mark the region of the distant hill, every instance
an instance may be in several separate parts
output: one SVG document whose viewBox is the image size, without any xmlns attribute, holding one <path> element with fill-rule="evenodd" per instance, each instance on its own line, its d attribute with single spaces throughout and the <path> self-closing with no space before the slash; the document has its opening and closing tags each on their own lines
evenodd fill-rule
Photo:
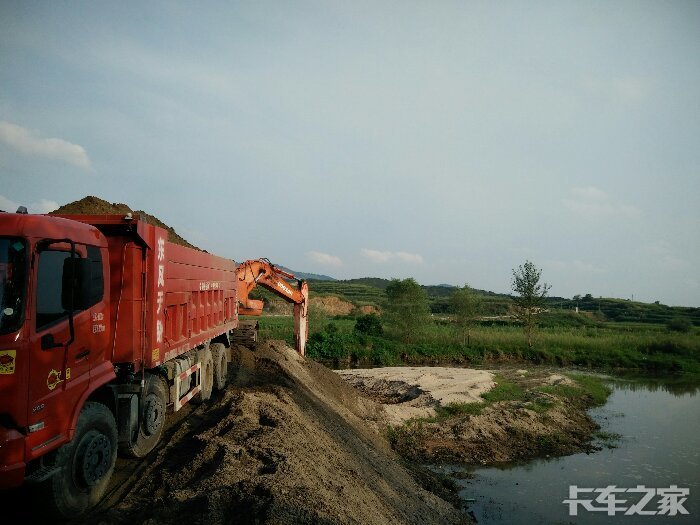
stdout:
<svg viewBox="0 0 700 525">
<path fill-rule="evenodd" d="M 312 293 L 336 295 L 358 305 L 373 305 L 381 308 L 386 300 L 385 290 L 392 280 L 383 278 L 371 277 L 344 280 L 322 281 L 310 281 L 310 289 Z M 431 311 L 436 314 L 448 313 L 450 309 L 450 297 L 457 287 L 450 285 L 434 285 L 422 286 L 429 298 Z M 475 290 L 476 294 L 482 296 L 482 310 L 485 315 L 499 315 L 507 311 L 510 300 L 509 296 L 481 290 Z"/>
<path fill-rule="evenodd" d="M 700 326 L 700 308 L 690 307 L 672 307 L 658 303 L 646 303 L 614 298 L 596 298 L 588 294 L 581 297 L 570 299 L 555 297 L 548 298 L 547 301 L 551 308 L 555 308 L 575 311 L 577 307 L 581 312 L 592 312 L 609 321 L 628 323 L 641 323 L 664 324 L 674 318 L 686 318 L 696 326 Z"/>
<path fill-rule="evenodd" d="M 553 312 L 575 312 L 577 305 L 580 312 L 592 314 L 599 319 L 615 322 L 664 324 L 674 318 L 685 318 L 700 327 L 700 308 L 686 307 L 670 307 L 662 304 L 634 302 L 629 300 L 608 298 L 594 298 L 590 294 L 576 299 L 569 299 L 558 297 L 547 297 L 548 308 Z M 344 280 L 310 280 L 310 289 L 312 293 L 335 295 L 358 305 L 370 304 L 381 308 L 386 300 L 385 290 L 392 280 L 376 277 L 368 277 Z M 474 289 L 474 293 L 481 298 L 481 314 L 487 316 L 500 316 L 508 313 L 513 297 L 508 294 L 502 294 L 484 290 Z M 441 284 L 422 286 L 428 296 L 432 313 L 437 314 L 447 314 L 451 312 L 450 297 L 458 287 Z"/>
<path fill-rule="evenodd" d="M 279 264 L 278 267 L 287 272 L 291 273 L 299 279 L 302 279 L 310 281 L 336 281 L 336 279 L 330 276 L 319 274 L 297 271 L 293 270 Z"/>
<path fill-rule="evenodd" d="M 292 270 L 291 273 L 293 273 L 297 278 L 301 279 L 319 281 L 336 281 L 336 279 L 330 276 L 325 275 L 321 274 L 310 273 L 295 271 Z"/>
</svg>

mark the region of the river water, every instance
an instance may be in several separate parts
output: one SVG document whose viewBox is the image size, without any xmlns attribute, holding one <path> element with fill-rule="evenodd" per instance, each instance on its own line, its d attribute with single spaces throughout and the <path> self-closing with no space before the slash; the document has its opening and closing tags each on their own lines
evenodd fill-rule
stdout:
<svg viewBox="0 0 700 525">
<path fill-rule="evenodd" d="M 581 454 L 560 458 L 534 460 L 525 464 L 473 470 L 470 478 L 456 480 L 463 489 L 460 494 L 479 524 L 523 524 L 546 523 L 558 524 L 647 523 L 700 524 L 700 383 L 657 381 L 610 380 L 613 392 L 605 406 L 590 412 L 605 432 L 622 436 L 612 442 L 617 447 L 590 454 Z M 679 508 L 670 496 L 665 514 L 659 513 L 664 494 L 657 489 L 675 489 L 671 486 L 689 490 L 687 498 Z M 616 489 L 635 489 L 639 492 L 609 492 L 611 498 L 600 492 L 579 492 L 570 499 L 570 487 L 603 489 L 614 485 Z M 579 503 L 564 504 L 564 499 L 591 500 L 600 497 L 600 502 L 594 501 L 587 506 L 604 510 L 591 510 Z M 624 515 L 626 510 L 646 496 L 649 502 L 636 509 L 632 515 Z M 460 476 L 458 467 L 443 467 L 442 471 Z M 570 508 L 576 508 L 577 515 L 570 515 Z M 670 515 L 675 507 L 677 515 Z M 637 510 L 654 514 L 640 514 Z M 683 508 L 690 514 L 681 514 Z"/>
</svg>

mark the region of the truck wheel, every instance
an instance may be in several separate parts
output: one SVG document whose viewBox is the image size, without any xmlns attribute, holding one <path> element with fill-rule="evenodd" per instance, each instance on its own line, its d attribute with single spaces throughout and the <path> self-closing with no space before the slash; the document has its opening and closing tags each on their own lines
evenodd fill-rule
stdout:
<svg viewBox="0 0 700 525">
<path fill-rule="evenodd" d="M 146 381 L 143 400 L 140 425 L 137 434 L 131 442 L 121 443 L 118 451 L 123 455 L 135 458 L 142 458 L 155 448 L 160 439 L 164 427 L 168 393 L 167 388 L 162 377 L 154 374 L 146 374 Z"/>
<path fill-rule="evenodd" d="M 221 390 L 225 388 L 228 377 L 228 361 L 226 347 L 221 343 L 215 343 L 210 345 L 211 353 L 213 358 L 214 370 L 214 383 L 213 385 L 215 390 Z"/>
<path fill-rule="evenodd" d="M 103 404 L 94 402 L 87 402 L 81 411 L 72 441 L 62 446 L 57 452 L 55 465 L 59 468 L 57 473 L 37 487 L 48 505 L 48 510 L 51 514 L 69 518 L 76 517 L 97 504 L 105 492 L 115 466 L 117 447 L 117 426 L 112 412 Z"/>
<path fill-rule="evenodd" d="M 211 398 L 214 382 L 214 364 L 212 354 L 209 348 L 197 351 L 198 360 L 201 364 L 200 374 L 201 380 L 200 385 L 201 387 L 200 394 L 196 396 L 191 400 L 198 404 Z"/>
</svg>

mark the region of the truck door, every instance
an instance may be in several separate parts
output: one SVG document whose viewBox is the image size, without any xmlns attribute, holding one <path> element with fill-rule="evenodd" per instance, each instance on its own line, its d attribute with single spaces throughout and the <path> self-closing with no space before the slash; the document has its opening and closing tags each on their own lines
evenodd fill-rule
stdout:
<svg viewBox="0 0 700 525">
<path fill-rule="evenodd" d="M 36 424 L 38 436 L 30 441 L 36 446 L 67 436 L 68 425 L 78 402 L 89 386 L 91 363 L 98 347 L 103 347 L 108 336 L 103 313 L 104 280 L 99 248 L 76 244 L 74 254 L 66 243 L 42 244 L 36 253 L 34 269 L 33 333 L 31 339 L 31 363 L 28 414 L 30 429 Z M 70 315 L 66 307 L 67 287 L 72 284 L 64 278 L 67 258 L 83 259 L 82 269 L 88 269 L 91 291 L 88 302 L 77 306 L 73 312 L 73 339 L 71 343 Z"/>
</svg>

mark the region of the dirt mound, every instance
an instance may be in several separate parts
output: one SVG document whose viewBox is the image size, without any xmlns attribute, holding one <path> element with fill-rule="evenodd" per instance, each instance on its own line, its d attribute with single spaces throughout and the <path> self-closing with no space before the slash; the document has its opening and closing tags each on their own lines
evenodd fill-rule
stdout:
<svg viewBox="0 0 700 525">
<path fill-rule="evenodd" d="M 372 314 L 379 315 L 381 313 L 379 308 L 373 305 L 363 305 L 358 307 L 359 314 L 360 313 L 364 315 Z"/>
<path fill-rule="evenodd" d="M 310 299 L 310 306 L 319 308 L 319 310 L 328 315 L 349 315 L 355 308 L 352 303 L 343 300 L 339 297 L 331 295 L 327 296 L 312 296 Z"/>
<path fill-rule="evenodd" d="M 91 516 L 93 522 L 124 524 L 136 522 L 224 524 L 233 523 L 311 523 L 332 524 L 355 523 L 379 524 L 394 523 L 465 523 L 464 515 L 443 500 L 421 488 L 400 462 L 378 429 L 384 426 L 382 410 L 373 402 L 360 396 L 333 372 L 318 364 L 300 357 L 282 342 L 261 345 L 254 353 L 238 348 L 236 356 L 239 371 L 235 380 L 212 404 L 198 407 L 155 452 L 152 462 L 135 477 L 114 507 Z"/>
<path fill-rule="evenodd" d="M 343 300 L 336 296 L 317 296 L 312 293 L 309 300 L 310 308 L 319 314 L 331 316 L 342 315 L 348 315 L 352 313 L 355 307 L 352 303 Z M 281 315 L 293 315 L 293 305 L 279 298 L 273 296 L 271 297 L 266 297 L 265 307 L 265 311 L 272 314 Z"/>
<path fill-rule="evenodd" d="M 121 203 L 112 203 L 91 195 L 84 198 L 62 206 L 49 214 L 54 215 L 58 214 L 69 215 L 124 215 L 131 213 L 138 215 L 140 219 L 147 223 L 161 227 L 168 231 L 168 240 L 173 243 L 195 249 L 200 249 L 193 245 L 177 234 L 173 228 L 167 225 L 157 218 L 141 210 L 132 210 L 128 205 Z"/>
</svg>

